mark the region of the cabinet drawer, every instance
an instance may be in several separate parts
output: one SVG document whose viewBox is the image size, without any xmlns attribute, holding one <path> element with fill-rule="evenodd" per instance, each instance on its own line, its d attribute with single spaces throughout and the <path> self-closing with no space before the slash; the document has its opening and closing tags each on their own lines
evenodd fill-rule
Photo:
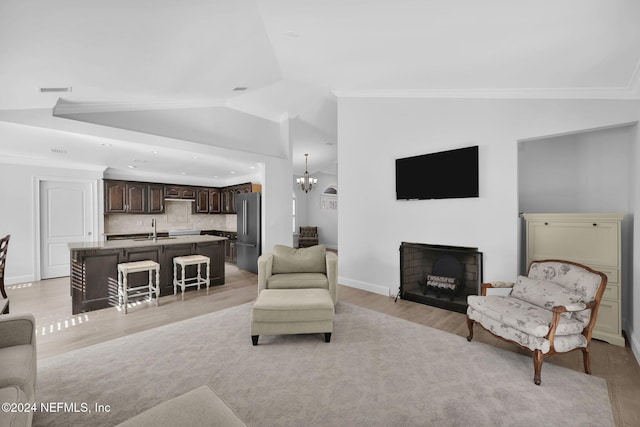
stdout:
<svg viewBox="0 0 640 427">
<path fill-rule="evenodd" d="M 603 273 L 607 276 L 607 280 L 608 284 L 614 283 L 615 284 L 619 284 L 619 269 L 615 268 L 597 266 L 589 265 L 589 267 L 595 270 Z"/>
<path fill-rule="evenodd" d="M 619 304 L 616 302 L 611 302 L 603 299 L 599 308 L 595 330 L 615 334 L 621 334 Z"/>
<path fill-rule="evenodd" d="M 619 285 L 612 285 L 608 284 L 603 295 L 603 299 L 606 299 L 616 303 L 621 300 L 620 299 L 620 289 Z"/>
</svg>

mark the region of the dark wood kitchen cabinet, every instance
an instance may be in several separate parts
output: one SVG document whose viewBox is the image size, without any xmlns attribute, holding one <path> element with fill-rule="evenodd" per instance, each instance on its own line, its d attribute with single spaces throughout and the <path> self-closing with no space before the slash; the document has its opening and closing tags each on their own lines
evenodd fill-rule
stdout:
<svg viewBox="0 0 640 427">
<path fill-rule="evenodd" d="M 220 190 L 216 188 L 200 188 L 197 190 L 196 203 L 196 213 L 220 213 Z"/>
<path fill-rule="evenodd" d="M 105 203 L 104 205 L 105 213 L 146 213 L 147 184 L 143 183 L 122 181 L 110 181 L 105 180 Z"/>
<path fill-rule="evenodd" d="M 105 196 L 104 211 L 105 214 L 119 213 L 164 213 L 164 184 L 159 184 L 129 181 L 104 180 L 104 192 Z"/>
<path fill-rule="evenodd" d="M 147 195 L 148 193 L 147 213 L 164 213 L 164 184 L 148 184 L 148 188 Z"/>
<path fill-rule="evenodd" d="M 196 188 L 188 186 L 172 185 L 165 185 L 165 198 L 182 199 L 191 199 L 191 200 L 196 198 Z"/>
</svg>

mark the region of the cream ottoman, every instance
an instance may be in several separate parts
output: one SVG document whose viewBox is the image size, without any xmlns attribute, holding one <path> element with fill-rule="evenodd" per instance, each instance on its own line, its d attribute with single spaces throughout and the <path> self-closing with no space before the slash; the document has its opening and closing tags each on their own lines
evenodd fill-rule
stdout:
<svg viewBox="0 0 640 427">
<path fill-rule="evenodd" d="M 257 345 L 259 336 L 266 335 L 324 333 L 326 342 L 330 342 L 333 327 L 334 309 L 334 304 L 328 289 L 308 288 L 310 289 L 263 289 L 259 294 L 252 308 L 251 315 L 251 333 L 253 345 Z"/>
</svg>

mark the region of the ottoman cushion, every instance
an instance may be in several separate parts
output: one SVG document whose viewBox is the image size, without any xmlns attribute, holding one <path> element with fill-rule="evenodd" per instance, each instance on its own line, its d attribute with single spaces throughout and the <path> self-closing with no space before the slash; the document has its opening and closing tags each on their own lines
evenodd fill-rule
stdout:
<svg viewBox="0 0 640 427">
<path fill-rule="evenodd" d="M 333 301 L 329 293 L 326 289 L 266 289 L 262 291 L 254 304 L 252 311 L 252 322 L 264 323 L 293 322 L 319 321 L 333 319 L 334 313 L 334 306 Z"/>
</svg>

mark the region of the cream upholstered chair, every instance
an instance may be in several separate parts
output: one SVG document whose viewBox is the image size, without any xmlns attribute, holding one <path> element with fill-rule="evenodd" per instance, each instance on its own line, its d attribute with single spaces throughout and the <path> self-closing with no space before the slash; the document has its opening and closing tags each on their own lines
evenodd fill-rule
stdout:
<svg viewBox="0 0 640 427">
<path fill-rule="evenodd" d="M 261 255 L 258 259 L 258 291 L 265 289 L 296 289 L 319 288 L 328 290 L 334 303 L 337 303 L 337 254 L 327 251 L 324 245 L 318 245 L 306 248 L 297 249 L 281 245 L 275 245 L 272 252 Z"/>
<path fill-rule="evenodd" d="M 606 287 L 607 279 L 605 275 L 581 264 L 559 260 L 544 260 L 531 263 L 526 277 L 520 276 L 508 295 L 487 295 L 487 290 L 494 287 L 490 284 L 482 284 L 482 296 L 468 296 L 467 320 L 469 331 L 468 342 L 473 339 L 473 327 L 476 322 L 493 335 L 527 349 L 533 351 L 534 373 L 534 383 L 540 386 L 542 361 L 545 356 L 581 349 L 583 353 L 584 371 L 590 375 L 590 342 L 601 299 Z"/>
</svg>

